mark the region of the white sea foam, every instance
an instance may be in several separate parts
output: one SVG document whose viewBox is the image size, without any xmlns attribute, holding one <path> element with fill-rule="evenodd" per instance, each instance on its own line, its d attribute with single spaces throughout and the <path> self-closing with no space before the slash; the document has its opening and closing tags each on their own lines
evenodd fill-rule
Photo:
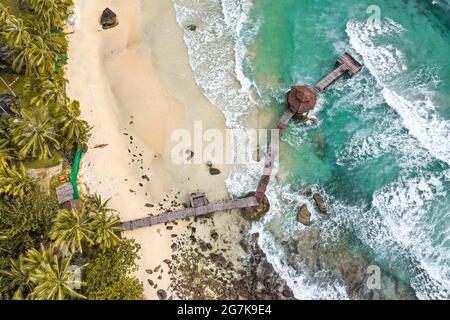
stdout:
<svg viewBox="0 0 450 320">
<path fill-rule="evenodd" d="M 448 170 L 438 177 L 427 175 L 423 168 L 432 160 L 422 148 L 417 148 L 416 139 L 435 157 L 448 163 L 450 156 L 448 123 L 438 117 L 432 104 L 431 96 L 417 79 L 411 78 L 409 83 L 421 91 L 424 98 L 408 101 L 390 80 L 401 76 L 407 69 L 402 52 L 393 45 L 376 46 L 373 39 L 380 36 L 401 34 L 404 30 L 400 25 L 388 19 L 380 29 L 368 29 L 363 23 L 349 22 L 347 28 L 351 46 L 363 56 L 365 64 L 376 81 L 369 75 L 338 83 L 335 88 L 348 85 L 355 90 L 350 90 L 335 103 L 336 108 L 346 105 L 362 104 L 366 115 L 370 115 L 370 108 L 379 108 L 385 99 L 401 117 L 401 122 L 415 138 L 410 138 L 403 132 L 399 121 L 394 120 L 386 126 L 380 119 L 380 132 L 361 132 L 355 135 L 347 146 L 338 152 L 338 163 L 351 168 L 359 164 L 395 151 L 402 157 L 402 172 L 407 173 L 409 167 L 420 168 L 419 177 L 411 178 L 405 177 L 375 192 L 372 209 L 367 210 L 357 206 L 349 206 L 329 197 L 330 219 L 321 221 L 313 208 L 312 220 L 322 224 L 323 237 L 338 238 L 343 229 L 353 230 L 361 241 L 374 250 L 379 258 L 393 264 L 402 256 L 418 262 L 420 268 L 413 271 L 411 284 L 420 298 L 448 298 L 449 282 L 448 267 L 448 227 L 439 235 L 440 243 L 433 243 L 430 231 L 436 232 L 439 225 L 435 214 L 427 228 L 420 224 L 429 210 L 434 194 L 438 197 L 444 197 L 450 176 Z M 231 127 L 245 127 L 245 116 L 257 106 L 251 96 L 254 84 L 244 75 L 245 50 L 258 30 L 258 25 L 249 30 L 242 27 L 246 24 L 250 3 L 242 0 L 214 0 L 203 2 L 188 0 L 173 0 L 179 24 L 183 27 L 193 23 L 199 26 L 196 32 L 185 31 L 184 39 L 189 49 L 190 61 L 196 80 L 207 98 L 224 112 L 227 125 Z M 295 233 L 301 227 L 294 221 L 292 208 L 309 201 L 274 178 L 269 186 L 267 194 L 271 202 L 271 209 L 262 222 L 255 224 L 251 232 L 260 232 L 260 244 L 274 268 L 288 284 L 297 298 L 312 299 L 320 298 L 343 299 L 348 298 L 343 285 L 338 282 L 318 286 L 307 274 L 297 272 L 288 266 L 283 249 L 267 226 L 276 219 L 287 225 L 281 226 L 283 230 Z M 262 172 L 263 162 L 249 166 L 235 166 L 226 182 L 230 193 L 238 197 L 255 188 Z M 302 139 L 292 140 L 287 138 L 287 142 L 296 147 Z M 301 137 L 306 135 L 308 129 L 296 129 Z M 291 219 L 280 219 L 290 215 Z M 320 191 L 328 198 L 325 191 Z M 332 107 L 328 112 L 334 112 Z"/>
<path fill-rule="evenodd" d="M 373 196 L 373 208 L 367 211 L 355 209 L 358 213 L 350 217 L 337 214 L 336 218 L 355 229 L 363 242 L 388 260 L 395 260 L 395 256 L 407 256 L 416 266 L 411 279 L 411 285 L 420 299 L 448 299 L 450 292 L 450 264 L 448 209 L 444 207 L 449 183 L 448 170 L 439 174 L 431 173 L 425 169 L 433 160 L 429 155 L 448 164 L 450 160 L 450 123 L 439 116 L 433 103 L 433 90 L 439 82 L 433 71 L 434 66 L 424 66 L 412 71 L 408 70 L 402 52 L 393 44 L 380 45 L 379 36 L 390 36 L 393 40 L 405 30 L 399 25 L 388 18 L 379 28 L 369 29 L 365 23 L 350 21 L 347 25 L 347 32 L 352 46 L 363 58 L 366 66 L 379 84 L 383 98 L 400 115 L 401 123 L 394 121 L 388 125 L 375 126 L 375 132 L 356 134 L 345 150 L 339 154 L 339 162 L 348 166 L 351 161 L 354 166 L 387 153 L 396 154 L 400 157 L 399 164 L 403 170 L 398 180 L 376 191 Z M 401 131 L 401 126 L 405 127 L 414 139 L 409 138 Z M 335 204 L 335 210 L 339 213 L 339 207 L 344 205 Z"/>
<path fill-rule="evenodd" d="M 424 148 L 420 146 L 414 138 L 404 132 L 400 119 L 395 119 L 395 117 L 376 118 L 370 129 L 362 128 L 353 135 L 350 141 L 346 144 L 344 148 L 337 150 L 337 164 L 344 166 L 350 170 L 364 164 L 368 163 L 385 155 L 395 155 L 398 159 L 396 162 L 401 169 L 408 171 L 414 171 L 421 167 L 425 167 L 431 163 L 434 159 Z"/>
<path fill-rule="evenodd" d="M 177 22 L 183 27 L 193 23 L 198 26 L 195 32 L 185 31 L 184 40 L 188 47 L 190 64 L 193 70 L 196 81 L 203 91 L 206 97 L 224 113 L 228 127 L 242 127 L 243 117 L 256 106 L 249 93 L 251 82 L 239 71 L 242 58 L 243 44 L 237 41 L 240 30 L 240 25 L 245 22 L 246 12 L 249 4 L 242 4 L 240 0 L 230 0 L 224 1 L 214 0 L 201 2 L 190 0 L 173 0 L 176 12 Z"/>
<path fill-rule="evenodd" d="M 383 89 L 382 93 L 385 100 L 403 118 L 403 124 L 416 139 L 436 158 L 450 164 L 450 123 L 437 113 L 433 100 L 433 92 L 422 83 L 417 83 L 417 76 L 406 74 L 407 67 L 403 53 L 395 45 L 395 41 L 404 31 L 402 26 L 390 19 L 386 19 L 379 28 L 367 26 L 365 22 L 352 21 L 348 22 L 346 30 L 353 48 L 363 57 L 365 65 Z M 392 39 L 392 43 L 378 44 L 377 38 L 389 35 Z M 405 86 L 405 79 L 411 80 Z M 414 87 L 407 87 L 414 84 Z"/>
<path fill-rule="evenodd" d="M 450 293 L 450 275 L 449 271 L 450 265 L 450 235 L 448 231 L 450 214 L 447 208 L 442 208 L 437 204 L 440 199 L 447 199 L 449 182 L 447 177 L 448 171 L 439 174 L 423 173 L 418 177 L 410 178 L 400 177 L 398 181 L 385 187 L 374 194 L 373 205 L 380 213 L 385 224 L 389 229 L 393 238 L 403 247 L 408 249 L 418 262 L 420 267 L 426 272 L 426 276 L 414 277 L 411 283 L 419 298 L 447 299 Z"/>
<path fill-rule="evenodd" d="M 344 300 L 349 299 L 344 285 L 337 280 L 326 284 L 318 284 L 308 275 L 297 271 L 288 265 L 283 250 L 275 240 L 271 234 L 266 230 L 263 224 L 258 223 L 253 225 L 251 232 L 257 232 L 260 234 L 259 241 L 260 246 L 266 254 L 268 260 L 272 265 L 277 273 L 285 280 L 287 284 L 292 290 L 294 295 L 297 299 L 308 300 L 317 299 L 338 300 Z"/>
<path fill-rule="evenodd" d="M 448 299 L 450 292 L 450 252 L 449 218 L 450 214 L 445 206 L 445 200 L 448 196 L 449 176 L 449 169 L 439 174 L 420 171 L 419 176 L 411 177 L 404 175 L 400 176 L 398 180 L 378 190 L 374 194 L 371 208 L 368 210 L 359 206 L 349 206 L 329 196 L 330 212 L 331 219 L 323 221 L 321 228 L 327 232 L 323 235 L 330 237 L 329 241 L 339 236 L 342 230 L 352 230 L 364 244 L 373 250 L 377 258 L 387 264 L 389 268 L 400 270 L 404 269 L 408 276 L 418 298 L 423 299 Z"/>
</svg>

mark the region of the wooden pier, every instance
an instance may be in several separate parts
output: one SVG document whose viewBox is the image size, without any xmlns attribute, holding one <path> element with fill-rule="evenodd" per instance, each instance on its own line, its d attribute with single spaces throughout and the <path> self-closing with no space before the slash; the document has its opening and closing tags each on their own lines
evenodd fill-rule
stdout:
<svg viewBox="0 0 450 320">
<path fill-rule="evenodd" d="M 304 86 L 293 86 L 287 94 L 287 103 L 289 107 L 282 116 L 277 126 L 277 130 L 273 130 L 267 152 L 263 173 L 254 196 L 232 200 L 222 203 L 209 204 L 205 195 L 201 193 L 193 194 L 190 199 L 191 207 L 179 211 L 163 213 L 157 216 L 151 216 L 122 223 L 120 226 L 125 230 L 130 230 L 165 223 L 172 222 L 177 220 L 200 216 L 216 212 L 260 206 L 265 195 L 270 180 L 275 162 L 280 138 L 290 120 L 298 113 L 302 114 L 314 109 L 318 94 L 322 92 L 345 74 L 349 74 L 352 77 L 361 71 L 362 65 L 346 52 L 337 61 L 337 68 L 320 81 L 311 89 Z"/>
<path fill-rule="evenodd" d="M 360 72 L 363 66 L 360 64 L 352 57 L 349 54 L 345 53 L 337 61 L 338 67 L 324 78 L 320 82 L 316 84 L 312 90 L 318 94 L 323 91 L 346 73 L 352 77 L 356 74 Z"/>
<path fill-rule="evenodd" d="M 246 208 L 259 206 L 259 203 L 255 196 L 232 200 L 222 203 L 216 203 L 203 205 L 203 206 L 187 208 L 183 210 L 161 214 L 157 216 L 151 216 L 143 218 L 122 223 L 120 227 L 124 229 L 125 231 L 165 223 L 171 222 L 192 217 L 202 216 L 211 213 L 231 210 L 236 209 Z"/>
<path fill-rule="evenodd" d="M 354 58 L 347 53 L 344 53 L 337 61 L 337 68 L 315 85 L 313 89 L 303 86 L 293 86 L 287 94 L 287 103 L 289 107 L 287 111 L 285 111 L 280 120 L 277 127 L 279 132 L 277 137 L 272 134 L 264 169 L 263 174 L 258 185 L 255 197 L 261 202 L 264 196 L 271 177 L 275 160 L 275 150 L 278 150 L 277 144 L 283 133 L 284 129 L 295 114 L 308 112 L 314 109 L 317 99 L 317 95 L 328 87 L 342 76 L 347 73 L 352 77 L 361 71 L 362 67 Z"/>
</svg>

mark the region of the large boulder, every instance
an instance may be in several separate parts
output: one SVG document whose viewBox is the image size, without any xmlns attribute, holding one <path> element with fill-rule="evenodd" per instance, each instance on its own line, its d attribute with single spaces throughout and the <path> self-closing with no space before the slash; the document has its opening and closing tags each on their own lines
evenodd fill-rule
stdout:
<svg viewBox="0 0 450 320">
<path fill-rule="evenodd" d="M 266 196 L 264 194 L 264 197 L 261 202 L 259 206 L 255 207 L 245 208 L 242 209 L 243 215 L 246 220 L 253 221 L 258 220 L 268 212 L 270 208 L 270 204 Z M 247 195 L 247 196 L 251 196 L 255 194 L 252 192 Z"/>
<path fill-rule="evenodd" d="M 12 112 L 11 109 L 15 104 L 15 98 L 11 95 L 7 94 L 3 94 L 1 95 L 0 96 L 0 115 L 6 113 L 10 114 Z"/>
<path fill-rule="evenodd" d="M 310 213 L 306 204 L 303 204 L 300 208 L 297 215 L 297 221 L 307 226 L 310 225 L 311 217 L 311 213 Z"/>
<path fill-rule="evenodd" d="M 327 212 L 327 207 L 325 206 L 325 202 L 323 198 L 319 193 L 315 193 L 313 196 L 313 198 L 320 213 L 326 214 L 328 211 Z"/>
<path fill-rule="evenodd" d="M 104 30 L 105 29 L 109 29 L 114 27 L 118 25 L 118 20 L 117 16 L 111 9 L 107 8 L 103 11 L 103 12 L 100 19 L 100 22 Z"/>
</svg>

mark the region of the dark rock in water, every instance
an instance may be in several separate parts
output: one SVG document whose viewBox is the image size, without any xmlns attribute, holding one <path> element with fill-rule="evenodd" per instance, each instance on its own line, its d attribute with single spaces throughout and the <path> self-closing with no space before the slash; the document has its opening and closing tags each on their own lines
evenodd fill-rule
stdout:
<svg viewBox="0 0 450 320">
<path fill-rule="evenodd" d="M 270 207 L 270 203 L 265 195 L 262 201 L 259 206 L 255 207 L 247 208 L 242 209 L 242 211 L 243 215 L 246 220 L 253 221 L 258 220 L 269 211 Z M 254 193 L 250 193 L 246 196 L 250 196 L 254 195 Z"/>
<path fill-rule="evenodd" d="M 0 115 L 3 114 L 7 113 L 8 114 L 12 114 L 11 109 L 15 104 L 15 98 L 11 95 L 7 94 L 4 94 L 0 95 Z"/>
<path fill-rule="evenodd" d="M 147 203 L 146 202 L 145 207 L 148 207 L 151 208 L 155 206 L 152 204 Z"/>
<path fill-rule="evenodd" d="M 150 279 L 147 280 L 150 286 L 154 286 L 154 282 Z"/>
<path fill-rule="evenodd" d="M 222 172 L 218 169 L 216 168 L 210 168 L 209 171 L 210 174 L 213 175 L 218 175 Z"/>
<path fill-rule="evenodd" d="M 313 191 L 312 191 L 311 187 L 308 187 L 304 189 L 302 193 L 303 196 L 307 197 L 311 197 L 313 195 Z"/>
<path fill-rule="evenodd" d="M 196 25 L 192 24 L 189 25 L 185 28 L 190 31 L 196 31 L 197 27 Z"/>
<path fill-rule="evenodd" d="M 104 30 L 109 29 L 114 27 L 117 26 L 119 22 L 118 21 L 117 16 L 111 9 L 107 8 L 102 13 L 100 21 L 103 28 Z"/>
<path fill-rule="evenodd" d="M 161 289 L 160 288 L 157 292 L 157 295 L 160 300 L 166 300 L 167 298 L 167 292 L 165 290 Z"/>
<path fill-rule="evenodd" d="M 300 208 L 297 215 L 297 221 L 301 223 L 306 226 L 310 225 L 310 223 L 311 213 L 310 213 L 306 204 L 303 204 Z"/>
<path fill-rule="evenodd" d="M 296 119 L 302 123 L 306 125 L 316 125 L 318 122 L 319 121 L 315 118 L 311 117 L 311 118 L 309 117 L 305 114 L 297 113 L 295 116 Z"/>
<path fill-rule="evenodd" d="M 211 161 L 207 161 L 206 164 L 207 167 L 212 168 L 212 162 Z"/>
<path fill-rule="evenodd" d="M 286 286 L 284 290 L 283 290 L 281 294 L 285 297 L 288 298 L 293 298 L 294 296 L 292 290 L 288 287 Z"/>
<path fill-rule="evenodd" d="M 300 112 L 296 114 L 295 117 L 298 120 L 303 123 L 305 123 L 308 119 L 307 115 L 303 113 L 300 113 Z"/>
<path fill-rule="evenodd" d="M 325 205 L 324 199 L 323 198 L 319 193 L 315 193 L 313 196 L 313 198 L 318 208 L 321 213 L 325 214 L 327 213 L 327 209 Z"/>
</svg>

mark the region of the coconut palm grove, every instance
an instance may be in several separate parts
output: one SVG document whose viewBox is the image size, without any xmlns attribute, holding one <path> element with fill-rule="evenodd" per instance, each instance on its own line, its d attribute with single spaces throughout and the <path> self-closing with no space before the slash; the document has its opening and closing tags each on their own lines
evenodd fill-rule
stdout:
<svg viewBox="0 0 450 320">
<path fill-rule="evenodd" d="M 80 208 L 61 209 L 56 200 L 55 188 L 63 182 L 55 176 L 45 182 L 29 174 L 30 170 L 45 169 L 62 160 L 63 172 L 69 172 L 77 146 L 85 147 L 90 135 L 90 125 L 80 118 L 80 103 L 68 98 L 65 91 L 66 80 L 64 66 L 67 56 L 67 40 L 63 28 L 73 7 L 72 0 L 22 0 L 14 1 L 0 0 L 0 98 L 1 102 L 0 117 L 0 299 L 35 299 L 39 300 L 84 299 L 141 299 L 143 295 L 143 284 L 130 274 L 136 269 L 136 261 L 139 245 L 132 240 L 120 238 L 119 215 L 108 207 L 108 201 L 95 194 L 81 194 Z"/>
</svg>

